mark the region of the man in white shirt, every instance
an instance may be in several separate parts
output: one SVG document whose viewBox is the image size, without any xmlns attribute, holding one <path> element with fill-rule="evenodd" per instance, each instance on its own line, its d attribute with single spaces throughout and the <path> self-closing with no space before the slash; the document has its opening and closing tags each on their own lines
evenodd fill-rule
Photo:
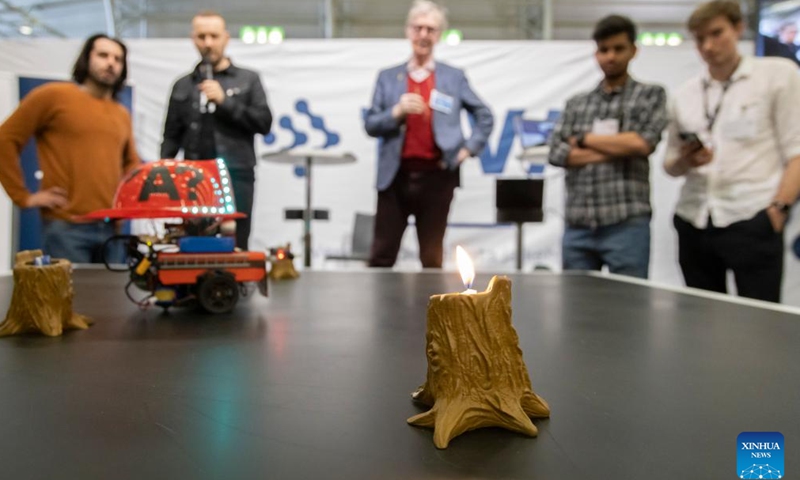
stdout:
<svg viewBox="0 0 800 480">
<path fill-rule="evenodd" d="M 688 27 L 708 70 L 684 84 L 676 93 L 671 103 L 668 147 L 665 169 L 671 175 L 685 177 L 674 220 L 679 239 L 679 263 L 688 286 L 726 293 L 726 271 L 733 270 L 739 296 L 779 302 L 783 265 L 783 230 L 791 207 L 800 193 L 800 124 L 797 114 L 800 103 L 800 75 L 795 64 L 781 58 L 752 58 L 739 55 L 737 44 L 745 28 L 738 2 L 715 0 L 698 6 L 688 21 Z"/>
</svg>

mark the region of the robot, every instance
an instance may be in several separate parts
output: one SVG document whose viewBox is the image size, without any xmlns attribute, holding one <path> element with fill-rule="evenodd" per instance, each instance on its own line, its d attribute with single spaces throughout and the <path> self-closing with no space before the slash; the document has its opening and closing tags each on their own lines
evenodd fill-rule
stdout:
<svg viewBox="0 0 800 480">
<path fill-rule="evenodd" d="M 159 235 L 118 235 L 107 240 L 105 252 L 124 249 L 126 261 L 122 269 L 106 261 L 109 270 L 128 272 L 130 280 L 124 289 L 129 299 L 144 308 L 153 303 L 166 311 L 172 306 L 198 305 L 210 313 L 225 313 L 233 310 L 241 296 L 249 294 L 248 284 L 255 283 L 262 296 L 268 296 L 266 252 L 239 251 L 234 247 L 234 237 L 223 235 L 225 222 L 245 216 L 236 211 L 228 172 L 223 159 L 198 161 L 161 160 L 146 164 L 129 173 L 117 188 L 113 208 L 92 212 L 84 218 L 96 220 L 150 219 L 164 221 Z M 131 292 L 131 286 L 148 293 L 138 300 Z"/>
</svg>

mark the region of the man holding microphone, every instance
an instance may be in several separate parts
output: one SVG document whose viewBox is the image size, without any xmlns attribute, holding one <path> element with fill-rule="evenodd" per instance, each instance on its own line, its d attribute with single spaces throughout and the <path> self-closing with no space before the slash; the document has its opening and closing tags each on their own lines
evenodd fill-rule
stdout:
<svg viewBox="0 0 800 480">
<path fill-rule="evenodd" d="M 257 72 L 234 66 L 224 52 L 230 37 L 223 17 L 214 11 L 202 11 L 192 19 L 192 39 L 201 57 L 201 61 L 192 72 L 177 80 L 170 96 L 161 149 L 161 158 L 173 158 L 183 149 L 185 159 L 198 160 L 223 158 L 231 177 L 237 209 L 249 217 L 236 221 L 236 246 L 242 249 L 248 249 L 254 191 L 256 157 L 254 146 L 254 134 L 269 134 L 273 117 Z"/>
</svg>

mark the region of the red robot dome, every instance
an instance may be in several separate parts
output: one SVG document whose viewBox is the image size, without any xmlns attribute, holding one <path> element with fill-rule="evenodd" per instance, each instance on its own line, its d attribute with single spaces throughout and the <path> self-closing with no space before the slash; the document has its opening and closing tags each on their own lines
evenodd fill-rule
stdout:
<svg viewBox="0 0 800 480">
<path fill-rule="evenodd" d="M 123 180 L 117 189 L 112 208 L 91 212 L 84 218 L 102 220 L 148 218 L 182 218 L 211 217 L 227 219 L 244 218 L 245 214 L 237 212 L 229 174 L 223 159 L 194 161 L 165 159 L 144 164 L 130 172 Z"/>
</svg>

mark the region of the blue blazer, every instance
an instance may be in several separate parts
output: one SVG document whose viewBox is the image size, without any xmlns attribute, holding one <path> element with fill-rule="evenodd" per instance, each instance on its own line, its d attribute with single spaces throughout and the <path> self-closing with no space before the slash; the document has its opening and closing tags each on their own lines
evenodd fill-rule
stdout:
<svg viewBox="0 0 800 480">
<path fill-rule="evenodd" d="M 434 141 L 442 152 L 443 159 L 450 169 L 457 169 L 457 154 L 462 147 L 466 147 L 473 155 L 478 155 L 483 149 L 492 130 L 494 122 L 492 112 L 486 105 L 472 90 L 463 71 L 438 61 L 435 64 L 435 90 L 453 98 L 453 107 L 449 113 L 433 110 L 433 125 Z M 392 108 L 399 102 L 401 95 L 407 92 L 407 63 L 383 70 L 379 74 L 373 97 L 372 104 L 365 117 L 365 127 L 367 134 L 380 139 L 377 178 L 377 188 L 381 192 L 389 187 L 400 167 L 402 150 L 405 134 L 405 123 L 394 119 L 391 114 Z M 461 127 L 461 109 L 467 110 L 475 120 L 471 136 L 465 140 Z"/>
</svg>

